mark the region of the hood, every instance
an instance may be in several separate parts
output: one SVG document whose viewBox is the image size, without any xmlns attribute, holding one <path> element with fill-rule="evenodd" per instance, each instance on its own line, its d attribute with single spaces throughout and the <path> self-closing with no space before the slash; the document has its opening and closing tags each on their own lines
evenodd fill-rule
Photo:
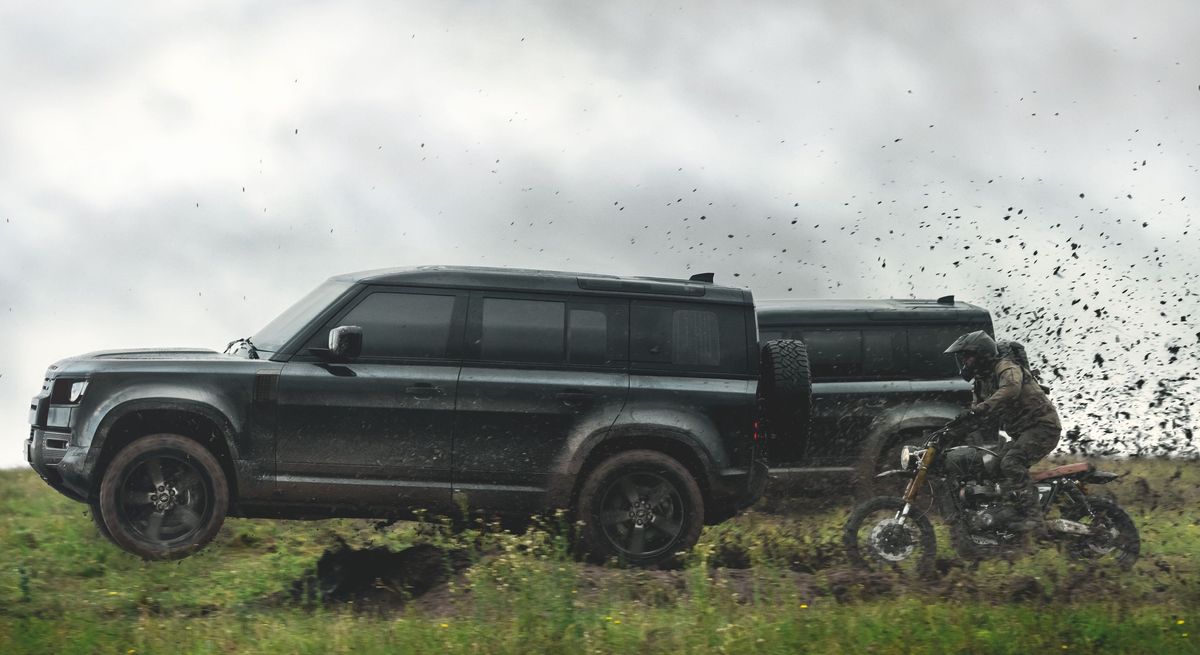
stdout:
<svg viewBox="0 0 1200 655">
<path fill-rule="evenodd" d="M 63 359 L 53 364 L 48 368 L 50 372 L 63 368 L 70 364 L 89 361 L 106 360 L 226 360 L 232 357 L 210 349 L 202 348 L 142 348 L 140 349 L 119 349 L 95 351 Z"/>
</svg>

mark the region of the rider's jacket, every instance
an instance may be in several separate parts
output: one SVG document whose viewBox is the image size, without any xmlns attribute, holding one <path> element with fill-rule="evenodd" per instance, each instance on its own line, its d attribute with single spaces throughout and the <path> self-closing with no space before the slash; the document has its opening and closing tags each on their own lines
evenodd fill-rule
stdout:
<svg viewBox="0 0 1200 655">
<path fill-rule="evenodd" d="M 1061 430 L 1061 424 L 1057 411 L 1034 376 L 1009 359 L 1002 358 L 995 361 L 989 369 L 984 369 L 976 376 L 974 386 L 975 404 L 973 408 L 985 417 L 998 420 L 1001 428 L 1014 437 L 1032 428 Z"/>
</svg>

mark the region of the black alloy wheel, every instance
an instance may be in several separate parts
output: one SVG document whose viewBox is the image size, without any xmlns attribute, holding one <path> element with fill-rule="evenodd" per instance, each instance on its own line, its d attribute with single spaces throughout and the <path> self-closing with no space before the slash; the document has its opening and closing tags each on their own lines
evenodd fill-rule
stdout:
<svg viewBox="0 0 1200 655">
<path fill-rule="evenodd" d="M 630 471 L 609 483 L 604 490 L 600 503 L 600 524 L 606 538 L 621 555 L 637 558 L 654 556 L 677 541 L 682 530 L 685 511 L 678 490 L 661 475 L 643 471 Z"/>
<path fill-rule="evenodd" d="M 673 458 L 656 451 L 637 450 L 621 453 L 604 461 L 591 472 L 580 491 L 576 515 L 583 520 L 582 536 L 585 548 L 594 557 L 602 560 L 614 558 L 623 563 L 641 566 L 651 566 L 669 562 L 677 552 L 689 550 L 698 539 L 703 522 L 704 502 L 698 486 L 689 471 Z"/>
<path fill-rule="evenodd" d="M 125 550 L 147 559 L 176 559 L 189 555 L 207 544 L 218 533 L 228 506 L 228 488 L 223 471 L 214 456 L 198 442 L 183 436 L 160 434 L 140 438 L 119 452 L 109 464 L 104 474 L 98 503 L 102 518 L 112 540 Z"/>
</svg>

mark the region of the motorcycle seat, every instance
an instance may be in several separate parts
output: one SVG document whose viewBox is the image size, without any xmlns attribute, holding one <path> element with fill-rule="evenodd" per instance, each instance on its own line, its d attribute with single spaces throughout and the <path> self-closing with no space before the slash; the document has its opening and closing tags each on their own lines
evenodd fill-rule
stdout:
<svg viewBox="0 0 1200 655">
<path fill-rule="evenodd" d="M 1031 479 L 1036 482 L 1052 478 L 1063 477 L 1080 473 L 1091 473 L 1094 469 L 1092 464 L 1084 462 L 1070 464 L 1065 465 L 1042 471 L 1035 472 L 1031 472 Z"/>
</svg>

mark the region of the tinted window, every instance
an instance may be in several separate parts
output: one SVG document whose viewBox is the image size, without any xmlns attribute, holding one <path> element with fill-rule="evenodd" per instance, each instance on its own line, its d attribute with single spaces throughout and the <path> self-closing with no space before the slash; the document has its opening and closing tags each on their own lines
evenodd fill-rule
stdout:
<svg viewBox="0 0 1200 655">
<path fill-rule="evenodd" d="M 946 327 L 916 327 L 908 329 L 909 369 L 913 377 L 924 378 L 950 378 L 957 377 L 957 368 L 952 356 L 944 354 L 944 350 L 960 335 L 978 329 L 970 326 L 948 326 Z"/>
<path fill-rule="evenodd" d="M 859 375 L 862 369 L 862 333 L 857 330 L 804 330 L 798 337 L 805 342 L 809 355 L 811 376 L 816 379 L 827 378 L 851 377 Z"/>
<path fill-rule="evenodd" d="M 609 361 L 608 344 L 608 318 L 602 310 L 592 309 L 571 309 L 568 314 L 568 362 L 583 364 L 602 364 Z"/>
<path fill-rule="evenodd" d="M 707 306 L 666 303 L 644 303 L 634 301 L 632 311 L 631 360 L 645 364 L 658 364 L 693 370 L 716 370 L 744 372 L 746 368 L 745 326 L 742 309 L 737 307 Z"/>
<path fill-rule="evenodd" d="M 447 356 L 451 332 L 455 296 L 376 292 L 365 298 L 338 322 L 339 325 L 355 325 L 363 328 L 363 357 L 388 357 L 441 358 Z M 327 332 L 315 336 L 314 341 L 323 347 L 327 342 Z"/>
<path fill-rule="evenodd" d="M 863 376 L 883 377 L 900 373 L 903 367 L 903 357 L 906 346 L 906 332 L 902 330 L 862 330 L 862 371 Z"/>
<path fill-rule="evenodd" d="M 564 302 L 550 301 L 485 298 L 483 302 L 482 317 L 481 356 L 485 360 L 542 363 L 558 363 L 564 360 L 564 332 L 566 307 Z"/>
</svg>

